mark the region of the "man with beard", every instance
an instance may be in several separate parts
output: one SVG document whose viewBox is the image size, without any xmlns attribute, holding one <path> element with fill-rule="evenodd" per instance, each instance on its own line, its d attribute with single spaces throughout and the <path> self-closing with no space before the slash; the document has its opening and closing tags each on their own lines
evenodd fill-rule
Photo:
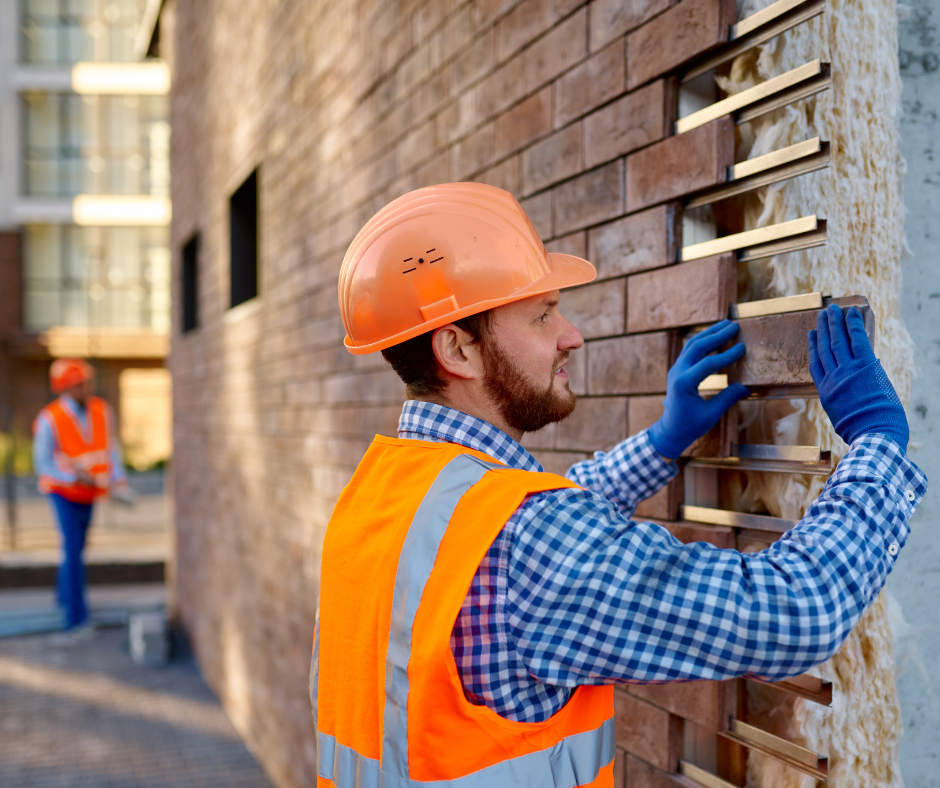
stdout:
<svg viewBox="0 0 940 788">
<path fill-rule="evenodd" d="M 904 412 L 870 347 L 859 312 L 823 311 L 810 340 L 811 369 L 824 406 L 851 450 L 800 524 L 764 553 L 746 555 L 700 543 L 683 545 L 659 525 L 630 521 L 635 506 L 677 474 L 676 458 L 748 391 L 735 384 L 707 401 L 698 395 L 698 384 L 745 353 L 741 343 L 721 351 L 738 329 L 724 320 L 691 337 L 669 373 L 664 415 L 653 427 L 572 467 L 564 477 L 546 473 L 519 442 L 524 434 L 566 418 L 576 406 L 564 366 L 584 340 L 560 310 L 560 290 L 593 280 L 593 265 L 569 255 L 547 253 L 519 203 L 506 191 L 478 184 L 447 184 L 407 193 L 374 216 L 352 242 L 339 275 L 339 302 L 347 331 L 346 346 L 354 355 L 380 351 L 407 386 L 397 439 L 376 437 L 335 507 L 324 542 L 311 686 L 317 733 L 319 785 L 412 786 L 436 781 L 453 787 L 614 785 L 613 684 L 727 678 L 750 673 L 774 679 L 797 675 L 831 656 L 881 588 L 908 533 L 908 521 L 926 488 L 925 476 L 904 456 L 909 432 Z"/>
</svg>

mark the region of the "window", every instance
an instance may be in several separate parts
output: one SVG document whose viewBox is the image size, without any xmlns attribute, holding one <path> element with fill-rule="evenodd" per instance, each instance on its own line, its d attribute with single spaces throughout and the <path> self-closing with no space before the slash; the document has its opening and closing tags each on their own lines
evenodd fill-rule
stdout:
<svg viewBox="0 0 940 788">
<path fill-rule="evenodd" d="M 123 96 L 46 93 L 28 93 L 23 96 L 23 193 L 32 196 L 68 197 L 78 194 L 142 195 L 169 196 L 169 132 L 167 98 L 163 96 Z"/>
<path fill-rule="evenodd" d="M 64 225 L 29 225 L 24 230 L 23 238 L 25 325 L 28 331 L 41 331 L 54 326 L 143 329 L 165 332 L 169 330 L 169 257 L 167 228 L 151 227 L 84 227 Z"/>
<path fill-rule="evenodd" d="M 258 211 L 257 178 L 257 168 L 233 194 L 230 200 L 230 286 L 231 300 L 230 305 L 234 307 L 257 296 L 258 292 Z"/>
<path fill-rule="evenodd" d="M 196 232 L 182 248 L 181 285 L 182 319 L 182 334 L 191 331 L 198 327 L 198 252 L 199 236 Z"/>
<path fill-rule="evenodd" d="M 147 0 L 21 0 L 21 57 L 23 62 L 33 64 L 65 65 L 81 61 L 110 62 L 135 62 L 134 46 Z"/>
</svg>

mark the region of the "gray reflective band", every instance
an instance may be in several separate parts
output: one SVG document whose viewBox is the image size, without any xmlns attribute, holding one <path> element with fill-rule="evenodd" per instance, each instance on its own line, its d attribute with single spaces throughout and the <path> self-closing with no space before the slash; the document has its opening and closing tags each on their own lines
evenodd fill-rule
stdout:
<svg viewBox="0 0 940 788">
<path fill-rule="evenodd" d="M 383 769 L 404 779 L 408 776 L 407 706 L 409 689 L 408 668 L 412 643 L 412 629 L 420 600 L 435 563 L 441 542 L 459 501 L 468 490 L 481 480 L 490 466 L 469 455 L 458 455 L 442 469 L 419 505 L 403 544 L 397 570 L 393 595 L 389 644 L 387 653 L 382 757 Z"/>
<path fill-rule="evenodd" d="M 550 748 L 503 761 L 460 778 L 436 781 L 417 781 L 384 772 L 375 759 L 363 757 L 354 750 L 336 742 L 334 737 L 318 732 L 318 776 L 332 781 L 337 788 L 571 788 L 590 784 L 596 779 L 601 769 L 613 760 L 615 753 L 615 726 L 612 718 L 604 722 L 600 729 L 571 735 Z"/>
<path fill-rule="evenodd" d="M 398 564 L 393 595 L 389 644 L 387 656 L 381 770 L 379 763 L 336 741 L 334 737 L 318 731 L 318 774 L 341 788 L 408 788 L 412 786 L 448 788 L 489 788 L 493 786 L 544 788 L 570 788 L 591 783 L 614 756 L 614 719 L 607 720 L 599 729 L 573 735 L 547 749 L 504 761 L 458 779 L 432 782 L 414 781 L 409 778 L 407 720 L 409 686 L 408 669 L 415 616 L 445 533 L 456 508 L 463 495 L 483 478 L 488 469 L 505 467 L 485 462 L 470 455 L 458 455 L 442 469 L 420 504 L 405 539 Z M 317 662 L 316 642 L 311 674 L 311 698 L 316 700 Z"/>
</svg>

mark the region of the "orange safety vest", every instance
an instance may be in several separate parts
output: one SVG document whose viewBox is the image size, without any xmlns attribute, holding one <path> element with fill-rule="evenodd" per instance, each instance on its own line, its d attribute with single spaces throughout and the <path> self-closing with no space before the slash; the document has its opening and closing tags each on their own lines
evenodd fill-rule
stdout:
<svg viewBox="0 0 940 788">
<path fill-rule="evenodd" d="M 44 493 L 57 493 L 68 500 L 78 503 L 90 503 L 108 491 L 112 469 L 109 428 L 111 421 L 110 408 L 104 400 L 97 397 L 89 397 L 86 403 L 87 428 L 57 399 L 41 410 L 34 423 L 34 434 L 38 428 L 38 421 L 44 418 L 51 425 L 55 441 L 54 457 L 59 468 L 65 472 L 74 473 L 77 468 L 84 468 L 94 480 L 94 484 L 77 481 L 66 483 L 42 474 L 39 478 L 39 489 Z"/>
<path fill-rule="evenodd" d="M 612 788 L 615 751 L 612 686 L 578 686 L 565 706 L 549 719 L 535 724 L 512 721 L 466 699 L 450 645 L 452 629 L 479 564 L 504 525 L 529 493 L 578 485 L 560 476 L 507 468 L 481 453 L 455 444 L 376 437 L 335 506 L 323 546 L 319 605 L 310 687 L 317 728 L 318 787 L 355 788 L 574 788 L 578 786 Z"/>
</svg>

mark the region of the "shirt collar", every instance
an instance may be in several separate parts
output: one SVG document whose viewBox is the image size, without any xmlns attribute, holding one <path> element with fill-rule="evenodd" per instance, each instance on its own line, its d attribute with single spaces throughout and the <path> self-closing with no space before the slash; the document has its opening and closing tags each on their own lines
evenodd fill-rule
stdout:
<svg viewBox="0 0 940 788">
<path fill-rule="evenodd" d="M 542 472 L 543 468 L 534 457 L 517 442 L 505 433 L 487 422 L 457 410 L 439 404 L 408 399 L 404 404 L 399 422 L 399 438 L 442 441 L 458 444 L 482 452 L 512 468 Z"/>
<path fill-rule="evenodd" d="M 60 398 L 65 406 L 75 415 L 81 416 L 85 412 L 85 407 L 68 394 L 62 394 Z"/>
</svg>

